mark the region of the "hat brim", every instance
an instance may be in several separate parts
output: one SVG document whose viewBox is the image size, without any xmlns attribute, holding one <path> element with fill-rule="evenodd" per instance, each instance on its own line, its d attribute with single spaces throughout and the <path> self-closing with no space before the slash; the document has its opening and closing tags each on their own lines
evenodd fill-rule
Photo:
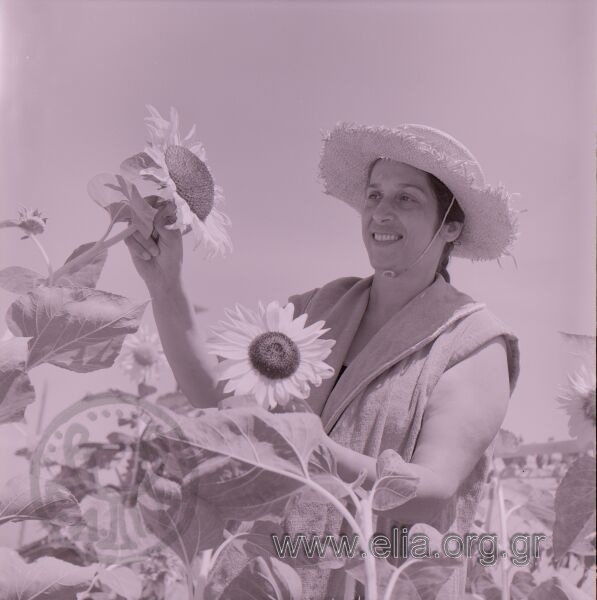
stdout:
<svg viewBox="0 0 597 600">
<path fill-rule="evenodd" d="M 324 137 L 319 167 L 319 177 L 326 193 L 343 201 L 360 213 L 364 203 L 368 172 L 371 163 L 378 158 L 382 157 L 405 163 L 432 174 L 442 181 L 453 193 L 465 215 L 465 221 L 462 231 L 453 248 L 452 255 L 474 260 L 491 260 L 509 254 L 518 234 L 517 212 L 511 207 L 511 196 L 502 185 L 495 187 L 485 185 L 482 171 L 477 161 L 468 150 L 453 138 L 437 130 L 423 126 L 405 125 L 395 129 L 340 123 Z"/>
</svg>

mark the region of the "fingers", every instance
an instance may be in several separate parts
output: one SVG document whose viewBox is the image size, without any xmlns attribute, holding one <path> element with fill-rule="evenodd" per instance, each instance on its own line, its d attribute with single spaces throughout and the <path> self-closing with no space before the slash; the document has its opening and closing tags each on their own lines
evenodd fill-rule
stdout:
<svg viewBox="0 0 597 600">
<path fill-rule="evenodd" d="M 137 231 L 125 239 L 126 244 L 133 255 L 144 260 L 149 260 L 159 254 L 159 248 L 153 239 L 149 238 L 147 239 L 142 236 L 140 232 Z"/>
<path fill-rule="evenodd" d="M 167 201 L 160 205 L 156 214 L 154 217 L 154 225 L 160 235 L 171 230 L 165 229 L 166 226 L 173 224 L 176 220 L 176 207 L 175 203 L 171 201 Z"/>
<path fill-rule="evenodd" d="M 178 248 L 182 242 L 182 232 L 177 228 L 169 228 L 168 226 L 176 222 L 177 214 L 176 205 L 172 200 L 160 205 L 154 219 L 154 228 L 156 235 L 159 239 L 159 243 L 162 248 Z"/>
</svg>

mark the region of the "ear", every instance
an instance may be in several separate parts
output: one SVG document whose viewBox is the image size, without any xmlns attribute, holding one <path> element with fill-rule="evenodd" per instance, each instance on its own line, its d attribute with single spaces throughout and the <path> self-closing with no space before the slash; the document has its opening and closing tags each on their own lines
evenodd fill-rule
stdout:
<svg viewBox="0 0 597 600">
<path fill-rule="evenodd" d="M 456 240 L 460 235 L 464 224 L 456 221 L 452 221 L 444 224 L 442 231 L 442 238 L 447 242 L 452 242 Z"/>
</svg>

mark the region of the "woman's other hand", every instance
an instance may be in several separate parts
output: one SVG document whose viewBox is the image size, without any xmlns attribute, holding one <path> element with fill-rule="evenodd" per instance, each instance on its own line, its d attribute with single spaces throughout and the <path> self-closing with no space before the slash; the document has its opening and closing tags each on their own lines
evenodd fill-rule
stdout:
<svg viewBox="0 0 597 600">
<path fill-rule="evenodd" d="M 138 231 L 128 237 L 125 241 L 131 255 L 135 268 L 145 282 L 152 298 L 157 292 L 164 292 L 180 284 L 183 254 L 182 235 L 179 229 L 168 230 L 165 226 L 174 223 L 176 216 L 176 207 L 172 201 L 165 201 L 158 205 L 158 210 L 154 218 L 154 233 L 152 237 L 146 238 Z"/>
</svg>

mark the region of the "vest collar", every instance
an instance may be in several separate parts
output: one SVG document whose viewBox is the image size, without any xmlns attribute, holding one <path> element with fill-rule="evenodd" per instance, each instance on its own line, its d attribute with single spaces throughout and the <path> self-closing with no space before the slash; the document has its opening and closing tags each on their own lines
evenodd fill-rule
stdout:
<svg viewBox="0 0 597 600">
<path fill-rule="evenodd" d="M 432 284 L 410 301 L 381 328 L 348 366 L 341 378 L 334 387 L 335 378 L 326 379 L 320 387 L 312 390 L 308 401 L 314 408 L 323 407 L 320 413 L 325 430 L 329 433 L 349 404 L 378 376 L 404 358 L 432 341 L 456 321 L 484 307 L 456 289 L 439 274 Z M 337 341 L 327 361 L 338 373 L 362 319 L 368 303 L 373 276 L 358 280 L 332 307 L 321 307 L 323 315 L 309 314 L 310 320 L 323 318 L 330 330 L 326 336 Z M 318 313 L 318 304 L 315 298 L 312 308 Z"/>
</svg>

